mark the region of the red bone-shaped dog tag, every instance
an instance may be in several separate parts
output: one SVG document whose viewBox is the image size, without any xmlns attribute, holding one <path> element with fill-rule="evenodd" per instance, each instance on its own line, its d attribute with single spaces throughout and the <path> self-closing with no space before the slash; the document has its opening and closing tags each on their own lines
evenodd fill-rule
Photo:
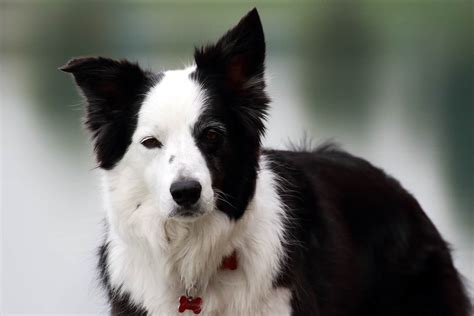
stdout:
<svg viewBox="0 0 474 316">
<path fill-rule="evenodd" d="M 202 311 L 201 305 L 203 301 L 200 297 L 193 298 L 192 296 L 186 296 L 182 295 L 179 300 L 179 305 L 178 312 L 182 313 L 187 310 L 191 310 L 194 314 L 198 314 Z M 237 254 L 235 250 L 230 256 L 223 258 L 220 268 L 222 269 L 235 270 L 237 269 Z"/>
<path fill-rule="evenodd" d="M 181 314 L 182 313 L 186 310 L 192 310 L 194 314 L 198 314 L 201 312 L 201 308 L 202 300 L 200 297 L 192 298 L 194 297 L 181 296 L 179 300 L 180 305 L 179 306 L 178 310 Z"/>
</svg>

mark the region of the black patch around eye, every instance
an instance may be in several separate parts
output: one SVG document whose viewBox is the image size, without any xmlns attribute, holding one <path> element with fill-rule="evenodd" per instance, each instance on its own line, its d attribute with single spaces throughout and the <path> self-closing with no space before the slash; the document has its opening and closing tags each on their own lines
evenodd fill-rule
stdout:
<svg viewBox="0 0 474 316">
<path fill-rule="evenodd" d="M 214 128 L 207 128 L 209 129 L 205 129 L 202 134 L 202 139 L 208 142 L 216 142 L 222 139 L 223 137 L 224 132 L 222 131 L 220 131 Z"/>
<path fill-rule="evenodd" d="M 153 137 L 147 137 L 140 142 L 144 147 L 145 147 L 149 149 L 160 148 L 162 147 L 162 143 L 160 141 Z"/>
<path fill-rule="evenodd" d="M 221 145 L 223 141 L 224 135 L 223 131 L 220 131 L 214 128 L 206 128 L 208 129 L 204 129 L 200 136 L 200 143 L 204 146 L 207 151 L 212 152 L 218 149 L 220 145 Z"/>
</svg>

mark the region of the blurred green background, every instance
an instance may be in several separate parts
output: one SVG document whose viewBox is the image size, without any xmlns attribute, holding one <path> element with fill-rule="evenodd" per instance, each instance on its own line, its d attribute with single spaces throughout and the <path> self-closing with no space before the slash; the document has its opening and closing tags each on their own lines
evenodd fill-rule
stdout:
<svg viewBox="0 0 474 316">
<path fill-rule="evenodd" d="M 331 138 L 353 153 L 368 159 L 399 179 L 406 188 L 414 194 L 444 236 L 452 245 L 456 265 L 467 278 L 467 284 L 474 280 L 473 262 L 474 148 L 474 100 L 473 1 L 276 1 L 248 2 L 226 1 L 1 1 L 0 6 L 1 53 L 0 57 L 1 145 L 1 234 L 2 238 L 1 281 L 1 314 L 24 313 L 42 314 L 61 313 L 104 314 L 107 310 L 95 280 L 95 248 L 101 240 L 101 205 L 99 180 L 87 134 L 80 128 L 81 101 L 69 77 L 55 69 L 74 56 L 101 55 L 138 61 L 143 67 L 158 70 L 179 68 L 192 62 L 193 47 L 215 40 L 251 8 L 257 5 L 266 33 L 269 92 L 273 101 L 265 145 L 280 148 L 287 146 L 289 140 L 298 142 L 305 134 L 313 138 L 315 144 Z"/>
</svg>

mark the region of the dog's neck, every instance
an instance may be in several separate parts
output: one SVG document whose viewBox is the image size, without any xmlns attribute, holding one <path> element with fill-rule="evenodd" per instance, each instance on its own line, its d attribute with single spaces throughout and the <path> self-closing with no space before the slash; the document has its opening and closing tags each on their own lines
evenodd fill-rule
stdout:
<svg viewBox="0 0 474 316">
<path fill-rule="evenodd" d="M 234 240 L 238 240 L 237 236 L 240 224 L 232 221 L 223 213 L 215 212 L 193 222 L 189 223 L 172 220 L 163 220 L 153 225 L 156 233 L 149 236 L 129 236 L 122 238 L 115 229 L 111 228 L 109 238 L 114 244 L 118 242 L 137 258 L 141 257 L 144 261 L 157 266 L 156 268 L 162 270 L 163 275 L 168 276 L 169 281 L 182 286 L 184 292 L 194 294 L 207 287 L 210 280 L 220 267 L 224 258 L 231 255 L 235 249 Z"/>
<path fill-rule="evenodd" d="M 208 284 L 213 275 L 218 271 L 224 257 L 231 255 L 235 248 L 234 240 L 238 240 L 239 223 L 231 221 L 225 214 L 216 212 L 215 214 L 210 214 L 193 223 L 168 222 L 164 223 L 164 230 L 168 243 L 168 247 L 163 251 L 166 256 L 166 264 L 167 274 L 177 276 L 187 292 L 193 294 L 207 287 Z"/>
</svg>

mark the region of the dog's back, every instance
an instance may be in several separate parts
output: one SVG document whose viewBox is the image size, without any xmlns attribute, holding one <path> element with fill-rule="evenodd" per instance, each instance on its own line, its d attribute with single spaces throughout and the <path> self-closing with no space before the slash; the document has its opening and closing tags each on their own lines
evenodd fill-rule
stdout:
<svg viewBox="0 0 474 316">
<path fill-rule="evenodd" d="M 289 233 L 287 266 L 279 282 L 293 288 L 293 311 L 300 315 L 469 315 L 470 303 L 464 291 L 460 277 L 453 265 L 448 246 L 415 199 L 395 180 L 363 159 L 352 156 L 330 145 L 325 145 L 316 150 L 299 152 L 283 151 L 267 151 L 274 170 L 280 177 L 279 193 L 290 211 L 287 229 Z"/>
</svg>

